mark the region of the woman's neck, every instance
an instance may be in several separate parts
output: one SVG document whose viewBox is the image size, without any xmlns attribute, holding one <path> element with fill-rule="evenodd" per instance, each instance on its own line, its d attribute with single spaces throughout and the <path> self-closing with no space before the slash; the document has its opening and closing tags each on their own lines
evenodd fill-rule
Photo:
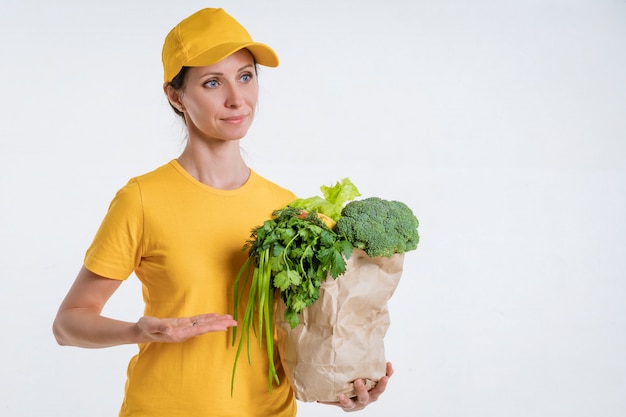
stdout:
<svg viewBox="0 0 626 417">
<path fill-rule="evenodd" d="M 217 189 L 229 190 L 239 188 L 244 185 L 248 179 L 250 174 L 250 170 L 243 160 L 239 146 L 239 141 L 231 141 L 199 142 L 189 140 L 184 150 L 177 160 L 180 165 L 192 176 L 199 181 L 207 185 Z"/>
</svg>

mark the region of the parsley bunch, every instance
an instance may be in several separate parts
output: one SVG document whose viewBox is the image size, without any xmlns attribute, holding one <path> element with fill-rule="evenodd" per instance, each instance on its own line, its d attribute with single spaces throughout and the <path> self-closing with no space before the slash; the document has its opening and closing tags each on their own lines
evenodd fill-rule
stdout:
<svg viewBox="0 0 626 417">
<path fill-rule="evenodd" d="M 232 394 L 237 362 L 246 337 L 249 354 L 250 344 L 250 331 L 256 332 L 261 348 L 264 335 L 269 360 L 268 383 L 270 390 L 273 380 L 279 383 L 273 362 L 274 297 L 276 290 L 280 290 L 280 296 L 286 305 L 285 320 L 289 322 L 292 328 L 298 325 L 300 312 L 318 299 L 320 285 L 329 275 L 335 279 L 345 272 L 347 259 L 351 256 L 353 246 L 346 240 L 341 238 L 326 225 L 315 212 L 289 206 L 273 212 L 273 217 L 254 229 L 244 248 L 248 250 L 249 256 L 236 277 L 234 288 L 234 318 L 239 321 L 238 314 L 240 303 L 244 302 L 245 290 L 250 279 L 250 288 L 244 315 L 239 327 L 242 333 L 239 339 L 231 385 Z M 237 338 L 237 328 L 233 328 L 233 346 Z"/>
<path fill-rule="evenodd" d="M 341 239 L 313 212 L 307 212 L 296 208 L 288 207 L 273 213 L 276 217 L 268 229 L 263 228 L 261 233 L 257 232 L 252 248 L 266 248 L 263 244 L 257 246 L 258 242 L 271 241 L 271 269 L 274 276 L 273 283 L 274 287 L 280 290 L 280 294 L 287 307 L 285 314 L 285 320 L 289 322 L 292 328 L 296 327 L 299 323 L 298 314 L 306 307 L 310 305 L 318 299 L 320 284 L 330 275 L 335 279 L 345 272 L 346 266 L 345 260 L 351 256 L 353 246 L 346 239 Z"/>
</svg>

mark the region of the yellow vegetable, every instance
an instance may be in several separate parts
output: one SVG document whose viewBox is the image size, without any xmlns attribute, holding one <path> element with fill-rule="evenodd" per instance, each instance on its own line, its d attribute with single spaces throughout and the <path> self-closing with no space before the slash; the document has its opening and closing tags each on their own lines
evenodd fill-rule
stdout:
<svg viewBox="0 0 626 417">
<path fill-rule="evenodd" d="M 328 226 L 328 228 L 332 230 L 335 227 L 336 223 L 333 219 L 326 215 L 321 213 L 316 213 L 319 218 Z"/>
</svg>

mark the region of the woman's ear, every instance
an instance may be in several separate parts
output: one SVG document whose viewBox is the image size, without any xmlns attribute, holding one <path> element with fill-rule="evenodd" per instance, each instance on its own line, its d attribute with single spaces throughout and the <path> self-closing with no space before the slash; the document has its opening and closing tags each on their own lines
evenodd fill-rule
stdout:
<svg viewBox="0 0 626 417">
<path fill-rule="evenodd" d="M 180 112 L 184 112 L 184 106 L 181 100 L 181 95 L 178 91 L 174 89 L 170 83 L 164 83 L 163 88 L 169 102 L 174 108 Z"/>
</svg>

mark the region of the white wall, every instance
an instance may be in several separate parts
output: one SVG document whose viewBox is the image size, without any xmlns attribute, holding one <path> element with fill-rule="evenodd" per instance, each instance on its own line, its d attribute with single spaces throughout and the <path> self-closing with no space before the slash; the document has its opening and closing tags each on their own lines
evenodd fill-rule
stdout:
<svg viewBox="0 0 626 417">
<path fill-rule="evenodd" d="M 437 0 L 316 0 L 230 1 L 219 3 L 246 25 L 254 37 L 275 47 L 283 62 L 279 68 L 262 70 L 260 112 L 255 126 L 243 143 L 252 168 L 304 196 L 317 194 L 319 186 L 349 176 L 365 194 L 404 200 L 419 216 L 422 241 L 418 250 L 407 255 L 404 276 L 390 304 L 393 322 L 386 339 L 387 354 L 397 370 L 384 396 L 360 416 L 495 417 L 616 417 L 626 415 L 626 80 L 626 2 L 622 0 Z M 4 416 L 113 416 L 119 409 L 127 362 L 135 347 L 87 350 L 56 346 L 49 325 L 114 192 L 129 178 L 178 156 L 184 133 L 161 93 L 160 49 L 164 35 L 181 18 L 214 2 L 149 0 L 85 2 L 76 1 L 4 0 L 0 12 L 0 71 L 3 99 L 0 103 L 0 240 L 2 341 L 3 349 L 0 377 L 0 414 Z M 142 311 L 138 285 L 130 280 L 111 301 L 107 314 L 134 321 Z M 341 411 L 315 404 L 301 404 L 300 416 L 343 415 Z"/>
</svg>

